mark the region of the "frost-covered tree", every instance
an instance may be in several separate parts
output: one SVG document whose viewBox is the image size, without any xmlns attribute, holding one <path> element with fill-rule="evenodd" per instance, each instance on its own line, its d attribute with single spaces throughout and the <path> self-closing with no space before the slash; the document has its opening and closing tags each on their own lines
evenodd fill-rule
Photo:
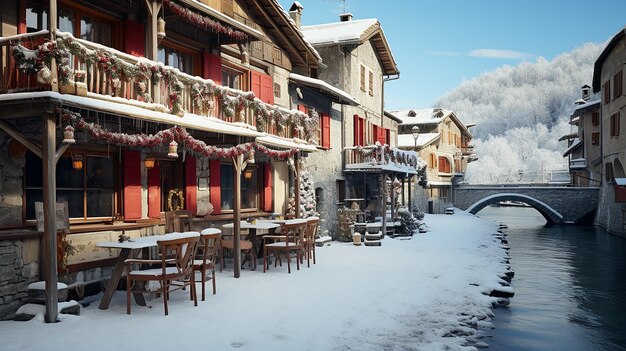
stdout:
<svg viewBox="0 0 626 351">
<path fill-rule="evenodd" d="M 438 100 L 433 106 L 453 110 L 464 123 L 477 123 L 471 130 L 478 160 L 468 165 L 466 180 L 471 183 L 491 183 L 517 181 L 539 181 L 548 171 L 566 168 L 566 160 L 561 156 L 568 146 L 566 142 L 558 141 L 561 136 L 574 131 L 567 122 L 575 106 L 573 102 L 580 98 L 580 87 L 591 82 L 594 63 L 603 46 L 589 43 L 549 60 L 539 57 L 535 62 L 524 62 L 514 67 L 506 65 L 467 81 Z"/>
</svg>

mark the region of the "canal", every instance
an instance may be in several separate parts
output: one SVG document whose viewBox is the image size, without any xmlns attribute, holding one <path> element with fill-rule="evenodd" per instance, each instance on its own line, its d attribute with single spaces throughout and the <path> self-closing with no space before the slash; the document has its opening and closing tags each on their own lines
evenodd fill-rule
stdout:
<svg viewBox="0 0 626 351">
<path fill-rule="evenodd" d="M 626 350 L 626 258 L 626 240 L 609 234 L 601 228 L 572 226 L 545 226 L 545 219 L 535 209 L 522 207 L 496 207 L 488 206 L 477 214 L 482 218 L 507 224 L 508 243 L 510 247 L 511 265 L 516 274 L 511 284 L 516 290 L 509 306 L 495 308 L 494 329 L 485 331 L 484 341 L 491 346 L 487 350 L 504 350 L 508 351 L 525 350 L 599 350 Z"/>
</svg>

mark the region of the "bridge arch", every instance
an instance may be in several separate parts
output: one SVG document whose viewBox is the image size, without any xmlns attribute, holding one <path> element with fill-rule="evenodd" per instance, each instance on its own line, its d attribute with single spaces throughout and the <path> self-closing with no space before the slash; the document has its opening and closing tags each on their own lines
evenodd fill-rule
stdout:
<svg viewBox="0 0 626 351">
<path fill-rule="evenodd" d="M 503 201 L 518 201 L 526 203 L 538 211 L 546 220 L 550 224 L 558 224 L 563 220 L 563 216 L 557 211 L 543 202 L 538 200 L 533 197 L 525 195 L 513 193 L 501 193 L 488 196 L 474 203 L 466 209 L 467 212 L 473 214 L 477 214 L 480 210 L 489 205 Z"/>
</svg>

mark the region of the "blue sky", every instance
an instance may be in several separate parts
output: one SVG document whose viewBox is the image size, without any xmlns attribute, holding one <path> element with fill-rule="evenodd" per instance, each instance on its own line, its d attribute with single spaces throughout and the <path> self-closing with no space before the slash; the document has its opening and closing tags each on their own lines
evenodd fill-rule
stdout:
<svg viewBox="0 0 626 351">
<path fill-rule="evenodd" d="M 438 0 L 345 0 L 345 9 L 354 15 L 354 19 L 377 18 L 381 23 L 401 73 L 399 80 L 386 83 L 386 109 L 421 108 L 430 107 L 438 98 L 462 82 L 503 65 L 516 65 L 525 60 L 533 61 L 540 56 L 550 60 L 561 53 L 571 50 L 587 42 L 603 43 L 626 25 L 626 0 Z M 343 2 L 339 0 L 298 0 L 304 7 L 302 22 L 304 26 L 338 21 L 338 15 L 343 12 Z M 287 11 L 294 1 L 279 0 Z"/>
</svg>

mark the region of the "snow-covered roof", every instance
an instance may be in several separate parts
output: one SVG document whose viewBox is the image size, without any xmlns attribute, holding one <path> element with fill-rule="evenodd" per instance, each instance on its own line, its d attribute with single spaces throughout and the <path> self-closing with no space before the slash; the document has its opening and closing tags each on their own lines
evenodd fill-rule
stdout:
<svg viewBox="0 0 626 351">
<path fill-rule="evenodd" d="M 614 178 L 615 184 L 618 186 L 626 186 L 626 178 Z"/>
<path fill-rule="evenodd" d="M 314 45 L 319 45 L 333 43 L 342 43 L 347 42 L 360 41 L 362 35 L 367 30 L 378 23 L 377 19 L 373 18 L 371 19 L 352 20 L 350 21 L 329 23 L 325 24 L 305 26 L 302 26 L 301 29 L 307 41 Z"/>
<path fill-rule="evenodd" d="M 307 86 L 314 87 L 325 93 L 329 94 L 337 98 L 340 103 L 344 103 L 357 106 L 359 104 L 356 99 L 346 92 L 327 83 L 327 82 L 317 79 L 300 75 L 294 73 L 290 73 L 289 78 L 292 80 Z"/>
<path fill-rule="evenodd" d="M 582 104 L 578 105 L 574 108 L 574 112 L 575 111 L 589 107 L 600 103 L 601 100 L 600 99 L 596 99 L 591 101 L 586 101 Z"/>
<path fill-rule="evenodd" d="M 429 145 L 435 141 L 440 137 L 440 133 L 420 133 L 418 137 L 417 145 L 420 149 Z M 415 140 L 411 134 L 399 134 L 398 137 L 397 144 L 399 148 L 415 148 Z"/>
<path fill-rule="evenodd" d="M 567 156 L 573 151 L 577 148 L 582 145 L 582 140 L 576 138 L 569 148 L 564 152 L 563 157 L 565 157 Z"/>
<path fill-rule="evenodd" d="M 388 75 L 400 74 L 398 68 L 380 23 L 375 17 L 371 19 L 351 20 L 316 25 L 302 26 L 300 29 L 306 40 L 315 47 L 331 45 L 353 44 L 359 45 L 370 39 L 382 64 L 383 74 Z"/>
<path fill-rule="evenodd" d="M 424 109 L 417 109 L 395 110 L 389 112 L 397 117 L 402 120 L 402 124 L 406 124 L 410 125 L 415 124 L 437 124 L 441 122 L 444 118 L 452 113 L 452 111 L 441 109 L 428 108 Z"/>
</svg>

